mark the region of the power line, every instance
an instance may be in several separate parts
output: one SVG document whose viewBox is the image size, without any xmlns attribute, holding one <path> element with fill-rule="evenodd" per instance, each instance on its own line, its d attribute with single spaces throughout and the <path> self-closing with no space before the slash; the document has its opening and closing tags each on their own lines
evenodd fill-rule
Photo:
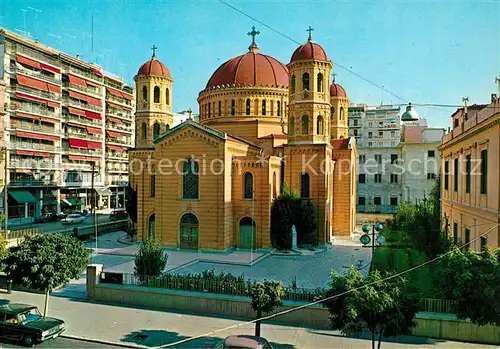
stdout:
<svg viewBox="0 0 500 349">
<path fill-rule="evenodd" d="M 260 321 L 268 320 L 278 316 L 299 310 L 314 305 L 343 296 L 350 293 L 385 281 L 390 280 L 420 268 L 424 266 L 435 262 L 443 258 L 455 250 L 451 250 L 430 260 L 401 272 L 388 276 L 382 279 L 353 289 L 312 302 L 296 307 L 292 308 L 273 314 L 245 322 L 209 332 L 201 335 L 188 338 L 157 347 L 158 349 L 170 347 L 194 340 L 209 336 L 221 332 L 240 327 Z M 459 247 L 461 249 L 490 233 L 494 229 L 500 226 L 500 224 L 496 224 L 496 225 L 477 237 Z"/>
<path fill-rule="evenodd" d="M 234 6 L 230 4 L 223 0 L 218 1 L 227 6 L 246 17 L 260 24 L 281 36 L 299 45 L 303 44 L 282 32 L 276 29 L 254 17 L 246 13 Z M 336 65 L 352 74 L 361 79 L 373 85 L 387 93 L 388 93 L 402 101 L 408 102 L 408 100 L 388 90 L 382 86 L 366 78 L 343 65 L 335 61 L 335 65 Z"/>
</svg>

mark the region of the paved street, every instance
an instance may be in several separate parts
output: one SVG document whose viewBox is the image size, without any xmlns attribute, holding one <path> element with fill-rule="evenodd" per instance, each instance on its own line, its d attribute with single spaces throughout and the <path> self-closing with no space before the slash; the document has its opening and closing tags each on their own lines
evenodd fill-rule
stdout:
<svg viewBox="0 0 500 349">
<path fill-rule="evenodd" d="M 75 225 L 64 225 L 59 221 L 55 222 L 36 224 L 31 224 L 15 225 L 9 226 L 9 230 L 18 230 L 31 228 L 35 228 L 40 229 L 41 232 L 51 232 L 63 230 L 67 230 L 69 231 L 73 229 Z M 98 224 L 103 223 L 109 222 L 109 214 L 99 213 L 98 212 L 97 217 Z M 88 215 L 82 223 L 75 226 L 86 226 L 91 225 L 93 221 L 92 219 L 92 215 Z"/>
<path fill-rule="evenodd" d="M 49 316 L 63 319 L 67 324 L 66 335 L 107 341 L 119 344 L 136 345 L 145 348 L 149 348 L 178 341 L 185 338 L 201 335 L 216 330 L 241 324 L 242 320 L 201 316 L 189 314 L 119 306 L 111 304 L 90 302 L 83 300 L 52 296 L 49 302 Z M 262 327 L 262 336 L 270 340 L 277 349 L 308 348 L 320 349 L 327 348 L 368 348 L 372 345 L 368 339 L 346 338 L 336 331 L 319 331 L 298 327 L 293 327 L 264 323 Z M 382 345 L 383 349 L 460 348 L 499 348 L 494 346 L 456 342 L 415 337 L 402 337 L 394 341 L 387 341 Z M 190 342 L 175 347 L 178 348 L 203 348 L 206 344 L 213 343 L 229 335 L 236 334 L 253 334 L 255 325 L 251 324 L 221 332 Z M 20 292 L 15 291 L 11 294 L 3 294 L 1 298 L 8 302 L 21 302 L 35 305 L 43 310 L 44 300 L 43 295 Z M 100 348 L 93 344 L 89 346 L 70 346 L 70 348 Z M 54 343 L 65 344 L 58 339 Z"/>
<path fill-rule="evenodd" d="M 96 349 L 100 348 L 105 349 L 123 349 L 119 346 L 108 345 L 79 340 L 76 340 L 64 338 L 58 338 L 53 340 L 42 343 L 35 346 L 35 348 L 55 348 L 59 349 L 74 348 Z M 22 348 L 26 349 L 26 346 L 18 345 L 13 342 L 0 342 L 0 346 L 3 348 Z"/>
</svg>

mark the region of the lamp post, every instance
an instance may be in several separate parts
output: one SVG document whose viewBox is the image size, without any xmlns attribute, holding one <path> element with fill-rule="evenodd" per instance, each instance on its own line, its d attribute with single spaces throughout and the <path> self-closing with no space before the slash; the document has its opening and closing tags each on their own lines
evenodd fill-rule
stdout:
<svg viewBox="0 0 500 349">
<path fill-rule="evenodd" d="M 7 239 L 8 231 L 8 152 L 6 147 L 1 147 L 0 149 L 0 153 L 4 158 L 4 176 L 3 180 L 4 194 L 4 200 L 3 204 L 4 208 L 3 211 L 4 217 L 4 225 L 5 239 Z"/>
<path fill-rule="evenodd" d="M 379 233 L 384 229 L 382 224 L 377 222 L 371 226 L 368 224 L 363 225 L 362 230 L 365 234 L 360 237 L 360 240 L 364 247 L 372 247 L 372 257 L 376 246 L 374 241 L 376 241 L 378 245 L 383 245 L 385 242 L 385 237 Z M 371 231 L 371 238 L 370 235 L 370 229 Z M 371 241 L 371 246 L 369 245 Z M 377 234 L 377 237 L 374 236 Z"/>
</svg>

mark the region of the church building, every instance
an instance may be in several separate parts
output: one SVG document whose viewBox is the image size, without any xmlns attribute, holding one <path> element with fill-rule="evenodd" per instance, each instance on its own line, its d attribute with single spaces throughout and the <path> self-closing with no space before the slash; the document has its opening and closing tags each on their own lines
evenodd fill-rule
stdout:
<svg viewBox="0 0 500 349">
<path fill-rule="evenodd" d="M 253 40 L 247 52 L 223 63 L 212 75 L 198 97 L 199 111 L 199 122 L 189 119 L 173 128 L 172 96 L 173 78 L 169 70 L 156 56 L 154 48 L 152 57 L 141 66 L 135 78 L 137 95 L 136 112 L 136 147 L 130 151 L 130 181 L 138 196 L 138 238 L 144 240 L 153 237 L 167 247 L 198 250 L 211 250 L 271 248 L 271 207 L 284 182 L 303 198 L 312 200 L 316 208 L 317 227 L 320 245 L 332 242 L 334 236 L 349 236 L 355 227 L 356 160 L 357 154 L 355 139 L 348 137 L 348 120 L 347 115 L 349 100 L 343 87 L 330 80 L 333 64 L 322 47 L 312 41 L 311 30 L 307 42 L 295 49 L 287 66 L 270 56 L 260 53 L 254 37 L 259 33 L 253 28 L 249 34 Z"/>
</svg>

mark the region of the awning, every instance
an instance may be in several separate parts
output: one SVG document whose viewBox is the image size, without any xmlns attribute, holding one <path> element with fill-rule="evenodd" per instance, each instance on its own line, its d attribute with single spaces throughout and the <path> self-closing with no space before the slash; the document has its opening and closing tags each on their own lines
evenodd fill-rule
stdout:
<svg viewBox="0 0 500 349">
<path fill-rule="evenodd" d="M 109 136 L 115 138 L 121 138 L 123 135 L 117 132 L 112 131 L 108 130 L 106 131 Z"/>
<path fill-rule="evenodd" d="M 59 140 L 60 136 L 53 136 L 40 134 L 29 132 L 16 130 L 16 136 L 20 137 L 38 139 L 51 141 L 55 141 Z"/>
<path fill-rule="evenodd" d="M 61 87 L 59 86 L 48 83 L 46 83 L 47 86 L 49 91 L 53 93 L 61 94 Z"/>
<path fill-rule="evenodd" d="M 101 120 L 102 118 L 101 114 L 94 112 L 89 111 L 85 111 L 85 116 L 88 118 L 94 119 Z"/>
<path fill-rule="evenodd" d="M 87 88 L 87 84 L 85 80 L 79 77 L 70 74 L 68 75 L 69 81 L 72 85 L 73 84 L 83 87 Z"/>
<path fill-rule="evenodd" d="M 90 149 L 101 149 L 102 147 L 102 143 L 100 142 L 91 141 L 87 141 L 87 148 Z"/>
<path fill-rule="evenodd" d="M 98 107 L 102 107 L 102 101 L 99 99 L 93 97 L 87 96 L 86 99 L 88 104 L 90 104 Z"/>
<path fill-rule="evenodd" d="M 55 124 L 59 124 L 60 122 L 61 121 L 57 119 L 53 119 L 48 117 L 40 117 L 40 119 L 41 121 Z"/>
<path fill-rule="evenodd" d="M 71 202 L 64 198 L 62 198 L 61 201 L 67 205 L 69 206 L 73 206 Z"/>
<path fill-rule="evenodd" d="M 49 65 L 42 63 L 40 63 L 41 70 L 42 69 L 48 71 L 50 71 L 56 73 L 61 73 L 61 70 L 55 67 L 53 67 Z"/>
<path fill-rule="evenodd" d="M 125 110 L 124 106 L 117 104 L 112 102 L 106 101 L 107 105 L 112 107 L 116 109 Z"/>
<path fill-rule="evenodd" d="M 77 127 L 81 129 L 86 129 L 86 127 L 87 126 L 78 124 L 71 122 L 69 122 L 66 124 L 74 127 Z"/>
<path fill-rule="evenodd" d="M 125 147 L 117 146 L 118 145 L 107 144 L 107 147 L 112 150 L 118 151 L 122 151 L 126 149 Z"/>
<path fill-rule="evenodd" d="M 45 152 L 33 151 L 33 152 L 32 156 L 39 157 L 49 157 L 49 153 Z"/>
<path fill-rule="evenodd" d="M 35 79 L 31 78 L 18 74 L 16 74 L 16 78 L 17 82 L 21 85 L 40 90 L 45 91 L 49 91 L 47 84 L 48 83 Z"/>
<path fill-rule="evenodd" d="M 103 77 L 103 75 L 98 69 L 92 68 L 91 69 L 97 76 L 102 77 Z"/>
<path fill-rule="evenodd" d="M 16 92 L 16 97 L 27 99 L 33 101 L 35 101 L 41 103 L 47 104 L 48 101 L 45 99 L 44 99 L 26 94 L 21 92 Z"/>
<path fill-rule="evenodd" d="M 69 91 L 69 96 L 73 98 L 85 101 L 87 101 L 87 97 L 88 98 L 86 95 L 73 91 Z"/>
<path fill-rule="evenodd" d="M 87 157 L 86 156 L 78 155 L 70 155 L 68 156 L 69 160 L 86 161 L 87 159 Z"/>
<path fill-rule="evenodd" d="M 78 109 L 73 107 L 68 107 L 68 109 L 71 115 L 72 114 L 86 117 L 86 112 L 83 110 Z"/>
<path fill-rule="evenodd" d="M 97 134 L 101 135 L 102 134 L 102 130 L 99 128 L 91 127 L 87 126 L 86 128 L 88 133 L 91 134 Z"/>
<path fill-rule="evenodd" d="M 31 59 L 18 55 L 16 57 L 17 62 L 21 63 L 22 64 L 30 66 L 34 68 L 41 69 L 41 67 L 40 63 Z"/>
<path fill-rule="evenodd" d="M 29 113 L 17 111 L 15 113 L 16 117 L 32 119 L 33 120 L 38 120 L 41 118 L 38 116 L 29 114 Z"/>
<path fill-rule="evenodd" d="M 36 203 L 40 200 L 38 200 L 28 191 L 8 191 L 8 194 L 18 203 Z"/>
<path fill-rule="evenodd" d="M 88 148 L 86 140 L 77 139 L 73 138 L 69 138 L 69 143 L 70 147 L 75 148 L 82 148 L 86 149 Z"/>
<path fill-rule="evenodd" d="M 106 188 L 95 188 L 96 192 L 101 196 L 110 196 L 112 193 L 110 189 Z"/>
<path fill-rule="evenodd" d="M 33 152 L 32 151 L 24 150 L 16 150 L 16 155 L 20 155 L 33 156 Z"/>
<path fill-rule="evenodd" d="M 121 91 L 111 88 L 108 87 L 106 88 L 109 94 L 110 93 L 112 95 L 122 98 L 124 98 L 121 92 Z"/>
<path fill-rule="evenodd" d="M 76 206 L 81 204 L 81 199 L 78 197 L 71 197 L 64 199 L 69 202 L 72 206 L 74 205 Z"/>
<path fill-rule="evenodd" d="M 55 108 L 59 108 L 60 106 L 60 102 L 56 102 L 49 101 L 45 102 L 48 104 L 47 105 Z"/>
<path fill-rule="evenodd" d="M 108 120 L 115 123 L 120 124 L 124 123 L 120 120 L 121 119 L 111 117 L 107 117 L 107 121 Z"/>
</svg>

